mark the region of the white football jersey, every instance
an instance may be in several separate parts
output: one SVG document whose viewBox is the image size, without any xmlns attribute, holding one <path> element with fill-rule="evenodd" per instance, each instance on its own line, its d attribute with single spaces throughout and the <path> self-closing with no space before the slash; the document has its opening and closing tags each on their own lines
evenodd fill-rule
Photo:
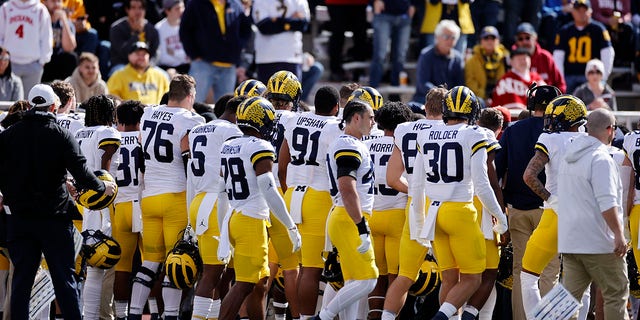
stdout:
<svg viewBox="0 0 640 320">
<path fill-rule="evenodd" d="M 269 219 L 269 208 L 267 203 L 259 189 L 254 165 L 260 160 L 267 158 L 275 159 L 275 151 L 272 145 L 265 140 L 254 137 L 246 136 L 229 140 L 222 145 L 221 154 L 221 166 L 230 203 L 231 208 L 247 216 L 259 219 Z"/>
<path fill-rule="evenodd" d="M 305 113 L 297 114 L 289 121 L 285 125 L 285 131 L 284 135 L 287 141 L 291 158 L 287 168 L 287 175 L 286 180 L 288 186 L 309 186 L 314 189 L 321 191 L 328 191 L 330 187 L 327 174 L 326 159 L 327 151 L 329 146 L 341 133 L 339 126 L 340 122 L 335 116 L 322 116 L 307 112 Z"/>
<path fill-rule="evenodd" d="M 443 125 L 443 120 L 435 120 L 421 119 L 414 122 L 407 122 L 399 124 L 394 131 L 394 142 L 401 152 L 405 171 L 408 175 L 407 178 L 413 174 L 414 162 L 418 151 L 416 142 L 418 134 L 420 131 L 431 127 L 435 125 Z"/>
<path fill-rule="evenodd" d="M 139 198 L 140 173 L 144 164 L 144 157 L 141 145 L 138 138 L 140 133 L 139 131 L 131 131 L 127 132 L 120 132 L 121 138 L 119 153 L 117 153 L 118 165 L 115 171 L 113 172 L 118 186 L 118 193 L 114 203 L 128 202 Z"/>
<path fill-rule="evenodd" d="M 391 136 L 382 136 L 381 138 L 366 141 L 365 144 L 369 151 L 374 166 L 375 180 L 374 195 L 375 193 L 373 210 L 403 209 L 406 207 L 407 199 L 407 194 L 398 191 L 388 186 L 386 182 L 386 177 L 387 165 L 394 147 L 394 138 Z"/>
<path fill-rule="evenodd" d="M 191 155 L 188 166 L 188 182 L 193 188 L 194 195 L 203 192 L 215 193 L 220 177 L 220 151 L 223 143 L 233 137 L 239 137 L 243 135 L 242 131 L 234 124 L 225 120 L 217 119 L 205 124 L 194 127 L 189 134 L 189 142 Z"/>
<path fill-rule="evenodd" d="M 296 116 L 296 113 L 286 110 L 276 110 L 276 119 L 277 132 L 275 140 L 271 141 L 274 148 L 276 157 L 273 168 L 273 172 L 276 182 L 277 186 L 280 187 L 280 182 L 278 178 L 278 168 L 277 164 L 278 160 L 277 157 L 279 153 L 280 148 L 284 140 L 285 134 L 285 128 L 289 126 L 288 123 L 290 121 Z"/>
<path fill-rule="evenodd" d="M 161 194 L 182 192 L 186 190 L 186 177 L 181 152 L 181 140 L 195 126 L 204 123 L 204 118 L 192 112 L 180 107 L 169 107 L 164 105 L 145 108 L 141 121 L 141 132 L 143 152 L 145 156 L 145 187 L 143 191 L 143 197 Z"/>
<path fill-rule="evenodd" d="M 80 146 L 81 151 L 87 160 L 87 167 L 93 171 L 102 169 L 102 152 L 98 151 L 101 146 L 111 145 L 120 146 L 121 134 L 117 130 L 112 127 L 104 126 L 98 126 L 87 127 L 77 131 L 75 136 Z M 113 174 L 118 165 L 118 156 L 117 158 L 118 150 L 111 159 L 111 165 L 108 171 Z"/>
<path fill-rule="evenodd" d="M 427 198 L 434 200 L 456 202 L 471 202 L 474 194 L 473 189 L 473 181 L 471 169 L 472 161 L 478 161 L 486 166 L 486 138 L 484 133 L 475 126 L 464 124 L 456 124 L 431 127 L 418 132 L 417 144 L 421 153 L 422 164 L 426 174 L 425 189 Z M 478 160 L 477 156 L 481 157 L 482 161 Z"/>
<path fill-rule="evenodd" d="M 330 145 L 327 156 L 328 172 L 331 185 L 330 192 L 335 206 L 344 206 L 343 201 L 338 189 L 337 184 L 338 179 L 337 172 L 337 160 L 343 157 L 352 158 L 360 164 L 356 172 L 356 188 L 360 201 L 361 208 L 363 212 L 371 213 L 374 201 L 374 169 L 369 152 L 366 145 L 361 141 L 350 135 L 342 134 Z"/>
<path fill-rule="evenodd" d="M 540 151 L 547 155 L 549 159 L 548 163 L 545 166 L 545 171 L 546 179 L 545 188 L 549 191 L 551 195 L 557 195 L 557 183 L 558 169 L 560 166 L 560 161 L 563 160 L 567 144 L 571 142 L 575 137 L 587 134 L 583 132 L 543 132 L 539 137 L 537 143 L 536 141 L 535 149 Z"/>
<path fill-rule="evenodd" d="M 56 121 L 59 125 L 68 130 L 74 135 L 80 129 L 84 128 L 84 119 L 77 114 L 73 113 L 66 114 L 56 114 Z"/>
<path fill-rule="evenodd" d="M 634 184 L 635 190 L 634 204 L 640 204 L 640 130 L 633 130 L 625 135 L 623 144 L 623 148 L 626 153 L 632 164 L 632 167 L 635 173 L 635 177 Z"/>
</svg>

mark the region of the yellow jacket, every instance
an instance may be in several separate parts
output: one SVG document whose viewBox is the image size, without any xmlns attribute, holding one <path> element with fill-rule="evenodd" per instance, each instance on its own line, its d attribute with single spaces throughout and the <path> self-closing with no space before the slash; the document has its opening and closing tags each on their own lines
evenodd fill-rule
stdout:
<svg viewBox="0 0 640 320">
<path fill-rule="evenodd" d="M 437 24 L 442 20 L 443 14 L 443 4 L 440 2 L 436 4 L 431 4 L 429 0 L 425 0 L 426 8 L 421 27 L 421 34 L 427 34 L 434 33 Z M 475 31 L 471 16 L 470 7 L 469 3 L 462 3 L 458 0 L 457 11 L 458 21 L 455 22 L 460 26 L 462 34 L 474 34 Z"/>
<path fill-rule="evenodd" d="M 114 73 L 108 80 L 107 85 L 109 92 L 125 100 L 140 100 L 143 104 L 152 105 L 159 104 L 161 98 L 169 89 L 169 81 L 166 75 L 155 67 L 150 67 L 142 73 L 137 72 L 129 63 L 125 68 Z"/>
<path fill-rule="evenodd" d="M 479 44 L 473 47 L 473 55 L 465 62 L 465 84 L 479 97 L 483 99 L 491 97 L 491 92 L 487 93 L 486 91 L 489 78 L 493 78 L 493 86 L 506 73 L 506 60 L 509 55 L 508 51 L 501 43 L 491 56 L 486 56 L 484 55 L 480 45 Z"/>
</svg>

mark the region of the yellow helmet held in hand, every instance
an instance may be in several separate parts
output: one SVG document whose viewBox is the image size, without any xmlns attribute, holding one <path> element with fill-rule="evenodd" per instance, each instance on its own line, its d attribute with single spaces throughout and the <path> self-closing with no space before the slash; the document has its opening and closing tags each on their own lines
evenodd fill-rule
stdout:
<svg viewBox="0 0 640 320">
<path fill-rule="evenodd" d="M 100 210 L 105 208 L 112 204 L 115 199 L 117 195 L 117 185 L 114 193 L 110 195 L 106 195 L 104 191 L 100 192 L 95 190 L 89 189 L 78 189 L 78 195 L 77 200 L 80 205 L 91 210 Z M 93 172 L 99 180 L 106 181 L 110 181 L 115 183 L 115 179 L 111 175 L 110 173 L 105 170 L 100 170 Z"/>
</svg>

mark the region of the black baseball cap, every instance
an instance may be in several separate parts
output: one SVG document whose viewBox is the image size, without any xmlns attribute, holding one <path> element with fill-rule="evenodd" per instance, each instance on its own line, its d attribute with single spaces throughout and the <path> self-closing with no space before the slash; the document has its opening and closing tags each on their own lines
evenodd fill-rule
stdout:
<svg viewBox="0 0 640 320">
<path fill-rule="evenodd" d="M 138 50 L 144 50 L 148 52 L 146 53 L 150 53 L 150 51 L 148 46 L 145 42 L 139 41 L 135 43 L 134 43 L 129 52 L 130 53 L 132 53 Z"/>
</svg>

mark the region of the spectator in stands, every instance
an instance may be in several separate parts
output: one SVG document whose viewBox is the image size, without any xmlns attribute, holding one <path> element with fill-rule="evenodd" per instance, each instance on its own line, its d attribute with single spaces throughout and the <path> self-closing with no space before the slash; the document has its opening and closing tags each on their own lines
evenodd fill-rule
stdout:
<svg viewBox="0 0 640 320">
<path fill-rule="evenodd" d="M 45 0 L 44 3 L 51 17 L 51 22 L 53 34 L 53 52 L 51 57 L 51 61 L 44 65 L 44 69 L 42 78 L 42 82 L 49 82 L 60 79 L 64 79 L 71 75 L 77 64 L 77 56 L 75 52 L 76 47 L 75 28 L 72 23 L 62 5 L 62 2 L 57 0 Z"/>
<path fill-rule="evenodd" d="M 325 0 L 330 18 L 330 28 L 331 34 L 329 42 L 330 80 L 339 82 L 352 80 L 350 76 L 342 67 L 344 53 L 343 49 L 345 37 L 344 32 L 350 29 L 353 33 L 353 46 L 350 50 L 350 58 L 357 61 L 363 61 L 368 60 L 371 54 L 367 40 L 367 13 L 366 8 L 370 1 L 368 0 Z"/>
<path fill-rule="evenodd" d="M 196 80 L 196 102 L 205 102 L 209 90 L 213 88 L 214 100 L 217 100 L 225 94 L 233 92 L 236 84 L 236 67 L 240 62 L 242 48 L 251 36 L 251 18 L 249 14 L 250 7 L 246 6 L 238 0 L 211 1 L 207 0 L 191 0 L 187 5 L 180 24 L 180 36 L 185 52 L 191 60 L 190 75 Z"/>
<path fill-rule="evenodd" d="M 533 26 L 527 22 L 522 22 L 516 30 L 515 46 L 527 49 L 530 53 L 531 59 L 531 71 L 538 73 L 543 80 L 548 84 L 559 88 L 563 93 L 566 92 L 566 85 L 564 77 L 557 66 L 550 52 L 542 48 L 538 42 L 538 35 Z"/>
<path fill-rule="evenodd" d="M 466 54 L 467 44 L 467 36 L 475 34 L 473 22 L 471 18 L 471 13 L 469 5 L 469 0 L 431 0 L 426 3 L 425 14 L 421 26 L 420 32 L 424 37 L 424 41 L 427 47 L 436 42 L 437 32 L 437 25 L 444 20 L 451 20 L 458 25 L 461 30 L 455 44 L 455 48 L 462 54 Z M 455 85 L 449 85 L 450 88 Z"/>
<path fill-rule="evenodd" d="M 392 86 L 399 86 L 399 73 L 403 70 L 407 51 L 409 47 L 409 41 L 411 29 L 411 20 L 415 11 L 415 7 L 410 0 L 375 0 L 373 3 L 373 9 L 374 15 L 372 25 L 374 30 L 373 37 L 373 54 L 371 63 L 369 85 L 375 88 L 378 87 L 383 76 L 384 70 L 384 66 L 387 55 L 390 39 L 391 75 L 390 81 Z"/>
<path fill-rule="evenodd" d="M 119 97 L 123 100 L 137 100 L 148 105 L 154 105 L 159 103 L 162 96 L 169 88 L 169 80 L 166 74 L 160 69 L 156 67 L 150 66 L 150 50 L 145 42 L 136 42 L 129 51 L 128 55 L 129 63 L 123 68 L 115 72 L 108 80 L 107 86 L 110 93 Z"/>
<path fill-rule="evenodd" d="M 494 107 L 500 105 L 509 109 L 527 109 L 527 96 L 529 88 L 534 82 L 538 84 L 545 84 L 539 75 L 535 72 L 530 71 L 531 64 L 531 60 L 529 51 L 523 48 L 515 48 L 511 53 L 511 58 L 510 63 L 512 68 L 499 80 L 493 92 L 492 101 Z"/>
<path fill-rule="evenodd" d="M 40 83 L 43 72 L 43 65 L 51 60 L 53 38 L 51 24 L 51 18 L 45 5 L 36 0 L 12 0 L 4 3 L 0 9 L 0 46 L 11 52 L 12 71 L 22 80 L 24 97 L 33 86 Z M 30 24 L 22 23 L 24 19 L 29 19 L 34 23 Z"/>
<path fill-rule="evenodd" d="M 435 29 L 435 44 L 425 48 L 421 51 L 418 61 L 416 73 L 416 91 L 413 100 L 424 104 L 426 95 L 432 88 L 445 84 L 449 87 L 452 87 L 464 84 L 464 72 L 463 68 L 464 64 L 462 56 L 454 47 L 460 36 L 460 28 L 451 20 L 441 20 Z"/>
<path fill-rule="evenodd" d="M 528 0 L 524 1 L 520 0 L 504 0 L 504 10 L 505 16 L 504 33 L 506 42 L 510 46 L 516 32 L 517 25 L 521 22 L 528 22 L 537 28 L 539 24 L 539 16 L 542 6 L 542 0 Z"/>
<path fill-rule="evenodd" d="M 159 37 L 154 25 L 145 19 L 146 10 L 147 4 L 147 0 L 125 0 L 124 6 L 127 16 L 119 19 L 113 23 L 110 30 L 111 52 L 111 66 L 110 75 L 116 71 L 121 69 L 129 62 L 127 54 L 136 42 L 146 42 L 151 58 L 155 58 L 159 44 Z"/>
<path fill-rule="evenodd" d="M 0 47 L 0 101 L 15 101 L 24 99 L 24 95 L 22 83 L 21 79 L 12 72 L 11 59 L 9 51 L 5 47 Z"/>
<path fill-rule="evenodd" d="M 106 83 L 102 80 L 99 68 L 99 62 L 97 56 L 89 52 L 85 52 L 80 55 L 78 67 L 74 71 L 71 76 L 66 79 L 65 81 L 70 83 L 74 89 L 77 101 L 81 103 L 94 95 L 107 94 L 108 91 Z"/>
<path fill-rule="evenodd" d="M 470 3 L 470 9 L 475 31 L 475 36 L 468 39 L 468 47 L 473 48 L 481 38 L 481 30 L 486 26 L 492 26 L 496 27 L 498 23 L 499 12 L 502 6 L 502 0 L 476 0 Z"/>
<path fill-rule="evenodd" d="M 615 52 L 614 66 L 622 66 L 627 67 L 631 65 L 635 55 L 635 51 L 629 49 L 635 47 L 633 27 L 631 23 L 631 0 L 594 0 L 591 2 L 593 13 L 593 19 L 605 25 L 611 37 L 611 41 Z"/>
<path fill-rule="evenodd" d="M 76 52 L 79 56 L 83 52 L 90 52 L 95 54 L 98 48 L 99 42 L 97 30 L 92 28 L 87 18 L 88 17 L 86 12 L 83 0 L 62 0 L 63 8 L 69 13 L 69 18 L 73 24 L 75 30 Z"/>
<path fill-rule="evenodd" d="M 307 52 L 304 53 L 302 68 L 302 76 L 301 81 L 302 91 L 301 100 L 307 102 L 311 92 L 314 86 L 320 79 L 324 71 L 324 66 L 320 62 L 315 60 L 314 56 Z"/>
<path fill-rule="evenodd" d="M 596 59 L 593 59 L 588 62 L 585 70 L 585 74 L 587 81 L 576 88 L 573 95 L 581 99 L 586 105 L 588 110 L 593 110 L 602 107 L 608 107 L 612 110 L 617 110 L 616 98 L 614 90 L 603 80 L 604 66 L 600 60 Z"/>
<path fill-rule="evenodd" d="M 509 54 L 508 50 L 500 43 L 500 36 L 497 29 L 492 26 L 487 26 L 482 29 L 480 43 L 473 48 L 473 55 L 465 62 L 465 83 L 478 97 L 484 99 L 486 105 L 491 105 L 491 95 L 498 80 L 505 74 L 506 70 L 507 59 Z"/>
<path fill-rule="evenodd" d="M 572 14 L 574 19 L 573 23 L 565 25 L 558 33 L 555 40 L 555 48 L 553 52 L 553 58 L 558 68 L 564 75 L 567 86 L 567 92 L 573 92 L 577 86 L 586 81 L 584 74 L 586 63 L 590 60 L 596 58 L 600 59 L 604 65 L 604 79 L 607 79 L 612 70 L 613 62 L 615 53 L 611 43 L 609 34 L 604 26 L 600 23 L 591 19 L 592 12 L 589 0 L 574 0 Z"/>
<path fill-rule="evenodd" d="M 570 13 L 572 9 L 572 5 L 571 1 L 563 0 L 545 0 L 542 7 L 540 25 L 538 29 L 539 33 L 539 38 L 538 40 L 541 46 L 546 50 L 553 50 L 554 37 L 560 28 L 567 23 L 571 22 L 572 18 Z"/>
<path fill-rule="evenodd" d="M 301 79 L 302 75 L 303 50 L 302 45 L 302 33 L 306 28 L 310 20 L 310 14 L 307 0 L 292 0 L 288 1 L 274 0 L 263 0 L 254 2 L 252 12 L 254 22 L 259 30 L 255 35 L 254 45 L 255 51 L 255 59 L 257 70 L 257 79 L 266 84 L 270 77 L 276 72 L 283 70 L 291 72 Z"/>
<path fill-rule="evenodd" d="M 163 7 L 166 17 L 157 23 L 155 27 L 158 32 L 159 36 L 158 66 L 163 69 L 169 71 L 174 70 L 169 74 L 176 73 L 185 74 L 189 72 L 189 61 L 182 44 L 180 40 L 179 30 L 182 16 L 185 9 L 183 0 L 163 0 Z"/>
</svg>

